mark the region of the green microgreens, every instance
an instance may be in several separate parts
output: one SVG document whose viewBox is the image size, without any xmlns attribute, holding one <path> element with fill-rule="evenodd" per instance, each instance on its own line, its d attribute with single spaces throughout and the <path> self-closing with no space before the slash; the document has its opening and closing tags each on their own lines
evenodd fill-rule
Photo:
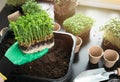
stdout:
<svg viewBox="0 0 120 82">
<path fill-rule="evenodd" d="M 116 36 L 119 38 L 120 38 L 120 19 L 118 18 L 112 18 L 103 26 L 102 26 L 101 30 L 104 31 L 105 30 L 106 31 L 110 31 Z"/>
<path fill-rule="evenodd" d="M 76 14 L 73 16 L 67 19 L 63 22 L 63 27 L 64 25 L 65 30 L 75 35 L 78 35 L 82 33 L 83 32 L 85 31 L 83 30 L 87 30 L 92 27 L 92 26 L 94 22 L 95 21 L 91 18 L 82 14 L 78 13 L 79 14 Z"/>
<path fill-rule="evenodd" d="M 22 9 L 25 15 L 26 14 L 32 14 L 40 12 L 42 9 L 41 10 L 41 5 L 40 5 L 34 0 L 30 0 L 26 1 L 22 6 Z"/>
<path fill-rule="evenodd" d="M 53 23 L 54 25 L 53 21 L 49 16 L 46 11 L 42 10 L 41 12 L 32 14 L 28 14 L 24 16 L 19 17 L 17 21 L 16 22 L 12 21 L 10 21 L 10 27 L 13 31 L 15 35 L 15 37 L 20 44 L 23 45 L 28 46 L 32 44 L 34 44 L 34 42 L 38 42 L 46 40 L 47 37 L 53 34 Z"/>
<path fill-rule="evenodd" d="M 22 4 L 26 1 L 28 0 L 7 0 L 7 4 L 10 5 L 14 6 L 18 6 Z"/>
</svg>

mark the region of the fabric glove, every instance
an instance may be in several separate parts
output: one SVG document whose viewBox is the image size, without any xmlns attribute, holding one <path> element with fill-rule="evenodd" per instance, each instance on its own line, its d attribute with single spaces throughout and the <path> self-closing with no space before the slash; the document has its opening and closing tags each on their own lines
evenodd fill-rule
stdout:
<svg viewBox="0 0 120 82">
<path fill-rule="evenodd" d="M 18 65 L 23 65 L 24 64 L 32 61 L 43 56 L 44 55 L 48 52 L 48 49 L 47 48 L 39 52 L 38 52 L 31 54 L 26 54 L 22 52 L 19 48 L 19 47 L 17 42 L 11 46 L 7 51 L 5 54 L 5 55 L 13 64 Z"/>
<path fill-rule="evenodd" d="M 45 55 L 46 53 L 47 55 L 48 49 L 48 48 L 45 49 L 41 51 L 31 54 L 26 54 L 22 52 L 18 45 L 18 42 L 15 43 L 6 51 L 5 56 L 3 56 L 0 60 L 0 73 L 1 71 L 0 76 L 4 75 L 3 76 L 3 77 L 6 81 L 7 78 L 4 77 L 7 77 L 12 70 L 14 70 L 19 64 L 19 66 L 33 61 L 34 60 L 35 60 Z"/>
</svg>

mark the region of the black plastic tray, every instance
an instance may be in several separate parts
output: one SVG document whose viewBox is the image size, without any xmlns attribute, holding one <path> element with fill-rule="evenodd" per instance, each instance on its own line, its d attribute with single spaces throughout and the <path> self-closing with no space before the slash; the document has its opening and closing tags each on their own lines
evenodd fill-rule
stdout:
<svg viewBox="0 0 120 82">
<path fill-rule="evenodd" d="M 72 65 L 74 57 L 74 51 L 76 43 L 76 39 L 75 36 L 72 35 L 72 34 L 61 32 L 54 32 L 54 35 L 55 39 L 60 39 L 64 41 L 67 48 L 65 49 L 70 52 L 67 53 L 71 53 L 67 55 L 70 55 L 69 64 L 68 70 L 67 71 L 65 75 L 66 76 L 63 76 L 59 78 L 55 79 L 47 78 L 43 78 L 36 76 L 22 75 L 18 75 L 12 74 L 9 76 L 7 81 L 5 82 L 27 82 L 25 81 L 32 82 L 65 82 L 69 80 L 72 74 Z M 13 32 L 9 31 L 7 31 L 5 35 L 4 33 L 4 37 L 3 35 L 1 41 L 2 46 L 1 44 L 0 47 L 3 46 L 3 48 L 5 43 L 3 42 L 9 38 L 13 38 L 14 37 Z M 1 54 L 3 56 L 5 52 Z"/>
</svg>

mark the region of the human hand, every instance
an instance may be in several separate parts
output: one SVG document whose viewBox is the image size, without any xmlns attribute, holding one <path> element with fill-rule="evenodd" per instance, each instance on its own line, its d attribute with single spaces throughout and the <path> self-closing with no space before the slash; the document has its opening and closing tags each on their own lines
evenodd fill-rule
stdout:
<svg viewBox="0 0 120 82">
<path fill-rule="evenodd" d="M 0 77 L 1 79 L 0 80 L 3 80 L 1 82 L 5 80 L 7 80 L 7 76 L 11 73 L 10 72 L 16 68 L 17 68 L 18 65 L 22 65 L 26 63 L 32 62 L 34 60 L 39 58 L 43 56 L 48 52 L 48 48 L 45 49 L 41 51 L 37 52 L 33 54 L 26 54 L 22 52 L 18 45 L 18 42 L 15 43 L 6 51 L 5 56 L 3 56 L 0 60 Z"/>
<path fill-rule="evenodd" d="M 26 54 L 22 52 L 18 45 L 18 42 L 16 42 L 6 51 L 5 55 L 13 64 L 18 65 L 22 65 L 26 63 L 32 62 L 32 61 L 37 59 L 43 56 L 48 52 L 48 48 L 45 49 L 41 51 L 31 54 Z"/>
</svg>

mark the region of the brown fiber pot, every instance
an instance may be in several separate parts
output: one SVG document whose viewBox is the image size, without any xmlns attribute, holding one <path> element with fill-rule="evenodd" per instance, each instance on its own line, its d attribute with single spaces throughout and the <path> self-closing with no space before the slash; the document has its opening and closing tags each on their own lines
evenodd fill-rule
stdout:
<svg viewBox="0 0 120 82">
<path fill-rule="evenodd" d="M 9 15 L 8 16 L 8 20 L 15 21 L 17 20 L 20 15 L 21 17 L 21 13 L 18 11 L 17 11 Z"/>
<path fill-rule="evenodd" d="M 81 37 L 77 36 L 76 37 L 76 42 L 75 53 L 78 53 L 80 48 L 82 44 L 82 41 Z"/>
<path fill-rule="evenodd" d="M 54 27 L 54 31 L 60 31 L 61 27 L 57 22 L 55 22 Z"/>
</svg>

